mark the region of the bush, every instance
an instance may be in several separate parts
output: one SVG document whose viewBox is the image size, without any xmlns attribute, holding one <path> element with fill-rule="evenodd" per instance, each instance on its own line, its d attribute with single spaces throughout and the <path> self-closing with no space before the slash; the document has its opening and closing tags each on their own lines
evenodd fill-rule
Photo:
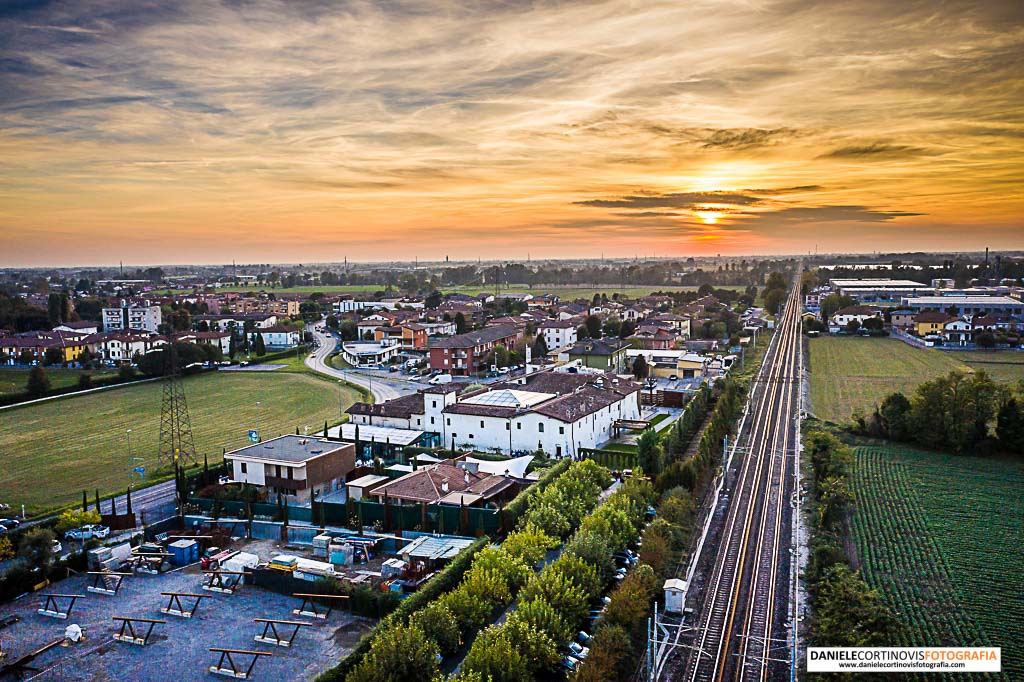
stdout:
<svg viewBox="0 0 1024 682">
<path fill-rule="evenodd" d="M 98 524 L 102 521 L 100 513 L 94 510 L 86 511 L 79 509 L 70 509 L 61 513 L 54 527 L 54 531 L 61 537 L 69 530 L 86 525 Z"/>
</svg>

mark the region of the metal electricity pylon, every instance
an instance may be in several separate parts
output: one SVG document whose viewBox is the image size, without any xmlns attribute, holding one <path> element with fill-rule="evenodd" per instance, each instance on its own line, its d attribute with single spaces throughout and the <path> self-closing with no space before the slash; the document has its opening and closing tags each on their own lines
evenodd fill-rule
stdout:
<svg viewBox="0 0 1024 682">
<path fill-rule="evenodd" d="M 169 354 L 165 361 L 167 365 L 162 398 L 158 468 L 173 467 L 176 463 L 184 466 L 197 463 L 194 442 L 186 400 L 179 372 L 176 351 L 172 342 L 165 351 Z"/>
</svg>

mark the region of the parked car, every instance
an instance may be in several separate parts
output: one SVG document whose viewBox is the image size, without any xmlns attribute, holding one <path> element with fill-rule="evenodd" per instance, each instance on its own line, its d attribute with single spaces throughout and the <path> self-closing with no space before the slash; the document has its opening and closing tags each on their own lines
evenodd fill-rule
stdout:
<svg viewBox="0 0 1024 682">
<path fill-rule="evenodd" d="M 62 544 L 58 540 L 54 539 L 53 542 L 53 551 L 55 555 L 60 555 L 62 551 Z"/>
<path fill-rule="evenodd" d="M 65 540 L 78 540 L 82 541 L 94 538 L 102 539 L 108 537 L 110 531 L 109 527 L 96 524 L 97 525 L 87 525 L 67 531 L 65 535 Z"/>
<path fill-rule="evenodd" d="M 678 381 L 678 376 L 674 374 L 668 377 L 668 380 L 672 382 Z"/>
<path fill-rule="evenodd" d="M 20 526 L 20 522 L 16 519 L 10 518 L 6 518 L 4 519 L 0 519 L 0 526 L 7 528 L 8 530 L 12 530 Z"/>
<path fill-rule="evenodd" d="M 581 660 L 585 659 L 589 653 L 589 647 L 584 646 L 576 642 L 570 642 L 568 646 L 568 651 L 569 655 Z"/>
<path fill-rule="evenodd" d="M 584 645 L 589 645 L 594 638 L 585 631 L 579 631 L 576 636 L 576 641 Z"/>
<path fill-rule="evenodd" d="M 578 669 L 580 665 L 580 660 L 572 656 L 566 655 L 562 659 L 558 665 L 569 673 L 575 673 Z"/>
</svg>

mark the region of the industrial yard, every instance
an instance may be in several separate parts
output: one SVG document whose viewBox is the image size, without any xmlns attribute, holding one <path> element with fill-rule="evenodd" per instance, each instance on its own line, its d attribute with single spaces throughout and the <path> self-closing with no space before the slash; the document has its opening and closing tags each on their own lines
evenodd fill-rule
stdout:
<svg viewBox="0 0 1024 682">
<path fill-rule="evenodd" d="M 313 574 L 296 581 L 299 572 L 267 570 L 276 563 L 289 563 L 315 572 L 331 565 L 315 554 L 313 545 L 281 545 L 275 541 L 235 539 L 227 550 L 183 553 L 172 544 L 187 545 L 194 541 L 165 539 L 166 552 L 160 552 L 158 544 L 135 547 L 126 562 L 104 550 L 105 565 L 93 564 L 94 572 L 75 575 L 0 607 L 0 637 L 6 657 L 0 661 L 0 672 L 22 660 L 25 679 L 46 680 L 186 680 L 208 678 L 211 666 L 248 671 L 254 679 L 310 680 L 346 656 L 377 619 L 351 615 L 344 599 L 335 600 L 328 615 L 326 602 L 311 605 L 289 589 L 281 593 L 250 584 L 260 572 L 276 585 L 310 585 L 306 592 L 314 591 Z M 400 567 L 401 561 L 370 549 L 367 563 L 339 567 L 335 577 L 355 584 L 380 585 L 381 574 Z M 240 578 L 227 572 L 218 576 L 210 570 L 237 570 L 240 562 L 259 565 L 246 568 L 245 584 L 234 585 Z M 66 627 L 79 625 L 85 637 L 72 644 L 66 636 Z M 210 648 L 267 654 L 231 653 L 231 663 Z M 209 589 L 219 579 L 230 587 L 226 590 Z M 138 642 L 127 642 L 116 637 L 133 633 Z M 182 557 L 200 559 L 179 567 Z M 273 642 L 277 637 L 291 643 L 287 647 Z M 210 558 L 220 556 L 220 565 L 210 565 Z M 161 570 L 153 575 L 147 569 L 158 564 Z M 366 547 L 382 541 L 366 538 Z M 266 621 L 284 621 L 269 629 Z M 268 640 L 256 641 L 255 636 L 266 634 Z M 191 613 L 191 618 L 168 610 Z M 22 658 L 39 652 L 31 661 Z M 213 540 L 195 542 L 209 546 Z M 97 585 L 108 593 L 95 591 Z"/>
</svg>

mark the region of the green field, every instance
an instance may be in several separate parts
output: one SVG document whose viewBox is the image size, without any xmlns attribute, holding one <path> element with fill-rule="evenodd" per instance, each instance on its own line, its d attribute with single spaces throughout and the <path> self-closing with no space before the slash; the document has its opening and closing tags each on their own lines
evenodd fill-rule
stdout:
<svg viewBox="0 0 1024 682">
<path fill-rule="evenodd" d="M 578 287 L 565 285 L 543 287 L 513 286 L 501 289 L 499 293 L 530 293 L 534 295 L 553 293 L 564 299 L 586 298 L 591 299 L 595 293 L 605 293 L 610 297 L 615 293 L 632 297 L 645 296 L 657 291 L 696 291 L 697 286 L 661 285 L 654 286 L 620 285 L 611 284 L 602 286 L 582 285 Z M 263 290 L 277 294 L 346 293 L 366 292 L 373 293 L 384 290 L 384 286 L 362 285 L 335 285 L 331 286 L 303 286 L 274 288 L 253 286 L 221 287 L 215 291 L 222 292 L 255 292 Z M 471 295 L 482 293 L 494 293 L 494 288 L 480 285 L 442 287 L 443 293 L 463 293 Z M 746 287 L 739 285 L 722 285 L 715 288 L 743 291 Z M 193 289 L 169 289 L 158 293 L 189 293 Z M 397 290 L 393 290 L 395 296 L 401 293 Z"/>
<path fill-rule="evenodd" d="M 856 412 L 867 414 L 889 393 L 897 391 L 910 395 L 920 383 L 957 369 L 967 372 L 982 368 L 998 381 L 1013 383 L 1024 379 L 1024 353 L 1012 351 L 988 352 L 960 352 L 915 348 L 895 339 L 850 337 L 824 337 L 809 340 L 809 364 L 811 372 L 811 403 L 814 414 L 821 419 L 836 422 L 847 421 Z"/>
<path fill-rule="evenodd" d="M 4 470 L 0 480 L 0 500 L 16 508 L 25 503 L 27 512 L 33 514 L 81 500 L 81 490 L 99 488 L 102 494 L 124 489 L 128 482 L 128 458 L 126 429 L 132 429 L 132 455 L 143 458 L 151 473 L 157 466 L 162 382 L 155 382 L 0 411 L 0 451 L 4 456 Z M 218 461 L 223 448 L 234 449 L 247 443 L 247 430 L 259 426 L 264 438 L 295 432 L 296 427 L 311 432 L 322 430 L 325 419 L 336 424 L 342 412 L 359 397 L 354 389 L 307 373 L 284 370 L 273 372 L 220 372 L 187 378 L 183 381 L 198 455 Z"/>
<path fill-rule="evenodd" d="M 62 388 L 78 384 L 80 375 L 88 374 L 95 378 L 116 374 L 118 370 L 85 370 L 50 368 L 45 368 L 46 374 L 50 381 L 52 388 Z M 3 368 L 0 372 L 0 394 L 5 394 L 25 391 L 29 369 Z"/>
<path fill-rule="evenodd" d="M 904 627 L 899 641 L 892 646 L 1002 646 L 1003 680 L 1024 680 L 1024 594 L 1021 590 L 1020 568 L 1024 561 L 1024 545 L 1021 541 L 1024 513 L 1019 492 L 1024 488 L 1024 462 L 991 460 L 920 451 L 893 445 L 882 447 L 857 447 L 852 481 L 856 502 L 850 525 L 863 576 L 891 607 Z"/>
</svg>

